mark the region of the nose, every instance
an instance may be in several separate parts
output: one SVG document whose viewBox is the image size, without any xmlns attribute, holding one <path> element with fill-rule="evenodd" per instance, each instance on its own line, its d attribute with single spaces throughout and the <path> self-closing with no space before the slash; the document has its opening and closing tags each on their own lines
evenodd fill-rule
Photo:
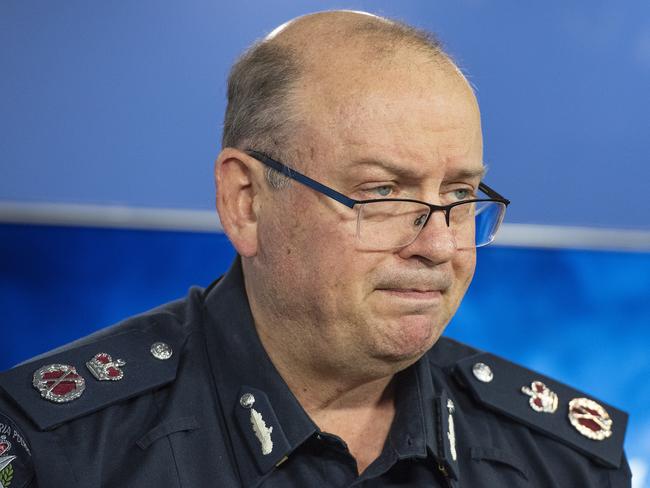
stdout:
<svg viewBox="0 0 650 488">
<path fill-rule="evenodd" d="M 457 250 L 456 242 L 452 232 L 446 223 L 444 211 L 435 211 L 430 216 L 426 224 L 420 231 L 415 240 L 410 244 L 400 249 L 398 253 L 402 258 L 406 259 L 415 256 L 419 256 L 435 264 L 443 263 L 452 259 Z"/>
</svg>

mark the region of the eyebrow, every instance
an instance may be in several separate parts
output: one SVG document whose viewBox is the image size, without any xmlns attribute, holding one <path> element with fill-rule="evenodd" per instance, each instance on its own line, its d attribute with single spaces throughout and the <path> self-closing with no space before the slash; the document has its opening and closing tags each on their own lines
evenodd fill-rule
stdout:
<svg viewBox="0 0 650 488">
<path fill-rule="evenodd" d="M 399 177 L 411 179 L 417 179 L 422 176 L 416 171 L 394 163 L 384 160 L 365 160 L 355 161 L 354 166 L 377 167 L 383 169 Z M 477 168 L 462 168 L 452 172 L 445 180 L 454 179 L 471 179 L 478 178 L 482 180 L 487 172 L 488 169 L 486 165 L 482 164 Z"/>
<path fill-rule="evenodd" d="M 482 164 L 480 168 L 472 169 L 463 168 L 457 171 L 453 171 L 450 176 L 445 179 L 471 179 L 478 178 L 482 181 L 485 176 L 488 169 L 486 165 Z"/>
<path fill-rule="evenodd" d="M 400 165 L 395 164 L 389 161 L 373 159 L 362 159 L 364 160 L 355 161 L 353 165 L 355 169 L 364 167 L 373 168 L 379 168 L 399 177 L 406 178 L 416 179 L 418 176 L 417 172 L 413 170 Z"/>
</svg>

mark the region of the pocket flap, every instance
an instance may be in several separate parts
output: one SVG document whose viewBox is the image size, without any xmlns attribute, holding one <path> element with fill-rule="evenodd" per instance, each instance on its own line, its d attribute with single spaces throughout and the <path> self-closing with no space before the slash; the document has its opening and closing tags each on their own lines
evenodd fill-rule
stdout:
<svg viewBox="0 0 650 488">
<path fill-rule="evenodd" d="M 523 462 L 515 455 L 507 451 L 501 449 L 490 447 L 484 447 L 476 446 L 470 448 L 471 458 L 476 461 L 487 461 L 505 465 L 517 471 L 527 482 L 529 479 L 528 471 Z"/>
<path fill-rule="evenodd" d="M 161 438 L 177 432 L 189 431 L 197 429 L 201 427 L 195 417 L 191 416 L 192 417 L 183 417 L 165 421 L 155 427 L 140 438 L 137 442 L 137 444 L 141 449 L 145 450 L 153 443 Z"/>
</svg>

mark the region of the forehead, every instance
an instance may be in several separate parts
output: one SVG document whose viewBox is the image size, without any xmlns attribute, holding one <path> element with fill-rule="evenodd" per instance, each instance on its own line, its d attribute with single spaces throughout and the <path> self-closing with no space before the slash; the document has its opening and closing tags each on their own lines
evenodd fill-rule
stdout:
<svg viewBox="0 0 650 488">
<path fill-rule="evenodd" d="M 342 56 L 309 72 L 297 92 L 300 120 L 304 122 L 300 136 L 299 146 L 308 146 L 318 169 L 331 173 L 359 161 L 387 160 L 412 167 L 414 171 L 443 171 L 454 166 L 482 166 L 482 142 L 479 111 L 475 98 L 469 86 L 452 64 L 447 61 L 433 62 L 430 57 L 413 53 L 397 53 L 392 58 L 365 63 L 353 56 Z"/>
</svg>

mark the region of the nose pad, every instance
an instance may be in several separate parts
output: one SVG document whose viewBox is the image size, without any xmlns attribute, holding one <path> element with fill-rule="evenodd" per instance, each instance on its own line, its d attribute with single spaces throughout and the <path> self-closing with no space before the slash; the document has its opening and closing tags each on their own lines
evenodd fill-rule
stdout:
<svg viewBox="0 0 650 488">
<path fill-rule="evenodd" d="M 453 233 L 446 223 L 444 212 L 439 211 L 431 214 L 426 224 L 420 231 L 417 237 L 409 246 L 412 250 L 419 249 L 418 254 L 427 255 L 435 255 L 439 257 L 450 255 L 457 250 L 457 243 Z"/>
<path fill-rule="evenodd" d="M 433 236 L 441 237 L 444 235 L 451 237 L 455 241 L 453 238 L 453 233 L 447 224 L 446 219 L 445 213 L 442 211 L 436 211 L 431 214 L 423 229 L 421 229 L 420 234 L 421 235 L 426 233 Z"/>
</svg>

